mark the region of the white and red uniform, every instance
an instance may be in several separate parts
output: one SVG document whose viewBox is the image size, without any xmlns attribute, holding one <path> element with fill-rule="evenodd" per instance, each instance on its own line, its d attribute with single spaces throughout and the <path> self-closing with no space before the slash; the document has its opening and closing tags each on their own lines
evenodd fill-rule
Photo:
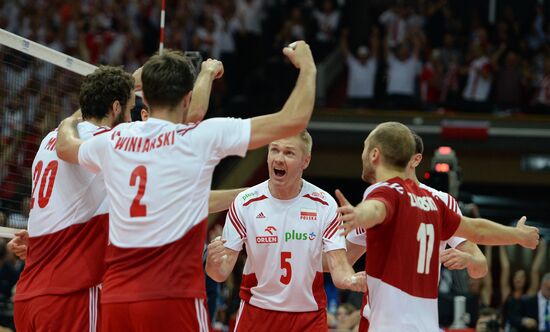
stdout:
<svg viewBox="0 0 550 332">
<path fill-rule="evenodd" d="M 363 315 L 370 325 L 370 331 L 439 331 L 438 322 L 437 299 L 439 275 L 439 252 L 434 250 L 434 246 L 448 240 L 456 230 L 460 222 L 460 216 L 447 207 L 443 201 L 429 191 L 420 187 L 412 181 L 394 178 L 384 182 L 376 183 L 365 192 L 365 200 L 374 199 L 384 203 L 387 211 L 386 218 L 383 223 L 365 231 L 360 229 L 348 234 L 348 241 L 365 246 L 367 236 L 369 256 L 366 262 L 368 289 L 368 304 L 363 309 Z"/>
<path fill-rule="evenodd" d="M 47 326 L 55 330 L 73 331 L 95 330 L 97 315 L 97 304 L 98 290 L 94 288 L 101 283 L 105 267 L 104 256 L 108 240 L 108 207 L 102 175 L 95 175 L 76 165 L 66 163 L 58 159 L 56 152 L 57 131 L 51 131 L 43 140 L 32 164 L 33 183 L 28 227 L 29 237 L 29 248 L 25 266 L 17 284 L 17 291 L 15 295 L 15 320 L 18 330 L 24 331 L 43 328 Z M 88 122 L 83 122 L 78 125 L 79 136 L 85 141 L 94 136 L 104 134 L 108 129 L 96 126 Z M 48 310 L 39 310 L 42 306 Z"/>
<path fill-rule="evenodd" d="M 273 197 L 269 190 L 267 181 L 246 190 L 235 199 L 227 215 L 223 236 L 227 241 L 224 246 L 233 250 L 240 251 L 245 243 L 247 254 L 247 259 L 243 272 L 240 294 L 244 307 L 237 321 L 237 331 L 248 330 L 256 324 L 275 330 L 278 325 L 285 331 L 311 329 L 318 330 L 327 329 L 325 309 L 327 300 L 323 285 L 322 253 L 345 248 L 345 240 L 338 230 L 339 223 L 336 202 L 329 194 L 304 180 L 303 187 L 297 197 L 289 200 L 280 200 Z M 304 318 L 298 318 L 292 322 L 288 319 L 276 323 L 277 319 L 272 317 L 278 313 L 305 313 Z M 312 315 L 319 318 L 308 322 Z M 263 316 L 256 311 L 264 312 Z"/>
<path fill-rule="evenodd" d="M 151 117 L 147 122 L 133 122 L 119 125 L 107 135 L 98 136 L 82 144 L 79 151 L 79 163 L 93 172 L 103 171 L 110 207 L 109 247 L 106 256 L 107 268 L 103 283 L 102 303 L 103 313 L 102 328 L 109 330 L 131 329 L 133 325 L 159 330 L 184 329 L 206 331 L 208 327 L 204 301 L 205 295 L 205 279 L 202 262 L 203 250 L 206 233 L 209 195 L 213 170 L 222 158 L 231 155 L 245 156 L 250 138 L 250 120 L 216 118 L 190 125 L 176 124 Z M 157 304 L 148 306 L 146 302 L 153 300 Z M 120 312 L 128 313 L 121 317 Z"/>
</svg>

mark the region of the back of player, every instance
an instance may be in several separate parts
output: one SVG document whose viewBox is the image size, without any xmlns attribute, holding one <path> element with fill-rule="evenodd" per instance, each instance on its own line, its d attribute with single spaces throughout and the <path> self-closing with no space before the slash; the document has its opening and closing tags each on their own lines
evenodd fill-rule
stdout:
<svg viewBox="0 0 550 332">
<path fill-rule="evenodd" d="M 81 331 L 90 328 L 94 331 L 98 292 L 96 288 L 101 282 L 104 271 L 104 255 L 108 239 L 108 221 L 106 195 L 102 176 L 93 174 L 78 166 L 58 160 L 55 150 L 58 131 L 52 131 L 42 141 L 32 166 L 33 181 L 29 221 L 28 226 L 29 238 L 28 253 L 25 266 L 18 282 L 15 297 L 15 321 L 18 331 L 28 331 L 39 330 L 47 325 L 54 329 Z M 79 135 L 83 140 L 102 133 L 107 130 L 86 121 L 78 125 Z"/>
<path fill-rule="evenodd" d="M 110 245 L 106 257 L 107 264 L 102 293 L 102 304 L 126 303 L 164 299 L 190 299 L 191 310 L 184 311 L 190 315 L 201 315 L 187 321 L 198 321 L 205 326 L 195 326 L 190 328 L 203 329 L 207 326 L 204 308 L 205 288 L 202 256 L 207 224 L 208 199 L 213 171 L 220 159 L 228 155 L 244 155 L 247 150 L 250 133 L 250 121 L 237 119 L 212 119 L 204 121 L 197 125 L 180 125 L 151 117 L 147 122 L 136 122 L 119 125 L 107 135 L 100 136 L 83 144 L 79 153 L 80 164 L 95 172 L 103 171 L 110 204 Z M 185 319 L 173 314 L 174 319 Z M 194 313 L 197 306 L 200 312 Z M 108 326 L 115 330 L 116 326 Z"/>
<path fill-rule="evenodd" d="M 437 298 L 439 271 L 439 262 L 438 247 L 440 242 L 449 239 L 458 227 L 460 220 L 459 216 L 450 211 L 442 202 L 427 191 L 419 188 L 413 181 L 394 178 L 378 184 L 365 199 L 373 199 L 381 201 L 386 207 L 386 218 L 383 223 L 367 230 L 369 256 L 366 266 L 369 294 L 368 298 L 370 310 L 368 316 L 371 331 L 438 331 Z"/>
</svg>

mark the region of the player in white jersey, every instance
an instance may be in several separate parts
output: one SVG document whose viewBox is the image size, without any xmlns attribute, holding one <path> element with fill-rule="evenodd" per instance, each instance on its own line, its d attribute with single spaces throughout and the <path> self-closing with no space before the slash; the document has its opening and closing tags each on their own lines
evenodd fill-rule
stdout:
<svg viewBox="0 0 550 332">
<path fill-rule="evenodd" d="M 363 165 L 362 178 L 367 182 L 376 183 L 366 199 L 355 207 L 348 202 L 339 190 L 335 193 L 341 206 L 338 210 L 342 215 L 343 228 L 346 235 L 360 226 L 367 230 L 369 257 L 366 261 L 370 331 L 439 331 L 437 308 L 439 254 L 435 254 L 440 242 L 448 239 L 455 233 L 476 243 L 498 245 L 517 243 L 528 248 L 535 248 L 539 239 L 538 229 L 525 225 L 525 217 L 521 218 L 516 227 L 507 227 L 485 219 L 461 217 L 450 209 L 439 199 L 406 177 L 406 169 L 415 151 L 415 143 L 411 131 L 401 123 L 390 122 L 378 125 L 367 137 L 362 155 Z"/>
<path fill-rule="evenodd" d="M 269 172 L 269 180 L 247 189 L 236 198 L 228 212 L 223 232 L 223 240 L 217 237 L 208 247 L 206 271 L 211 278 L 219 282 L 224 282 L 232 272 L 240 251 L 246 246 L 247 256 L 240 288 L 241 306 L 236 325 L 236 331 L 324 331 L 328 330 L 326 312 L 326 296 L 323 285 L 322 253 L 326 256 L 334 284 L 340 288 L 364 291 L 364 274 L 356 275 L 346 258 L 344 237 L 338 232 L 339 220 L 336 202 L 330 195 L 302 178 L 303 171 L 309 164 L 311 157 L 311 136 L 305 131 L 298 135 L 272 142 L 269 147 L 267 160 Z"/>
<path fill-rule="evenodd" d="M 110 133 L 84 142 L 78 139 L 74 128 L 78 120 L 74 118 L 65 119 L 60 126 L 57 153 L 61 159 L 82 165 L 94 172 L 103 171 L 110 207 L 109 238 L 112 244 L 107 251 L 107 268 L 103 282 L 102 305 L 102 329 L 106 331 L 141 331 L 208 330 L 205 303 L 205 278 L 202 266 L 202 245 L 205 239 L 208 198 L 213 169 L 222 158 L 229 155 L 244 155 L 248 149 L 258 148 L 276 139 L 296 134 L 307 127 L 314 105 L 316 68 L 308 44 L 300 41 L 282 51 L 300 71 L 294 90 L 280 112 L 247 120 L 214 118 L 190 125 L 178 124 L 186 117 L 193 81 L 191 65 L 181 53 L 167 50 L 150 58 L 143 67 L 142 78 L 144 99 L 152 114 L 148 121 L 120 125 Z M 212 79 L 224 73 L 221 65 L 206 74 Z"/>
<path fill-rule="evenodd" d="M 106 194 L 102 176 L 93 174 L 78 166 L 63 162 L 57 156 L 55 150 L 58 133 L 55 129 L 44 138 L 34 159 L 32 168 L 33 176 L 30 213 L 28 227 L 28 239 L 26 231 L 9 245 L 13 248 L 18 245 L 25 246 L 26 264 L 17 284 L 14 311 L 15 324 L 18 331 L 96 331 L 98 288 L 104 272 L 103 259 L 108 237 L 108 220 Z M 131 76 L 119 68 L 111 67 L 101 67 L 83 79 L 79 99 L 84 121 L 78 125 L 78 132 L 83 141 L 106 133 L 109 128 L 129 119 L 130 109 L 134 107 L 134 82 Z M 27 240 L 30 249 L 26 252 Z"/>
<path fill-rule="evenodd" d="M 446 241 L 441 241 L 439 249 L 439 253 L 442 263 L 448 268 L 452 270 L 466 268 L 470 277 L 477 279 L 485 276 L 488 271 L 487 260 L 477 245 L 463 238 L 454 236 Z M 419 185 L 420 188 L 432 193 L 448 206 L 455 213 L 462 215 L 458 204 L 454 198 L 449 194 L 435 189 L 420 183 L 416 175 L 416 169 L 422 160 L 424 149 L 422 138 L 413 131 L 413 135 L 415 142 L 415 153 L 410 161 L 406 171 L 407 178 L 412 180 Z M 362 228 L 358 228 L 350 232 L 346 237 L 346 242 L 348 259 L 352 265 L 366 252 L 367 247 L 366 230 Z M 368 331 L 368 313 L 370 309 L 367 304 L 367 293 L 365 293 L 363 301 L 362 316 L 359 331 L 364 332 Z M 362 200 L 366 200 L 371 192 L 377 187 L 372 185 L 365 192 Z M 446 249 L 447 245 L 451 248 Z"/>
</svg>

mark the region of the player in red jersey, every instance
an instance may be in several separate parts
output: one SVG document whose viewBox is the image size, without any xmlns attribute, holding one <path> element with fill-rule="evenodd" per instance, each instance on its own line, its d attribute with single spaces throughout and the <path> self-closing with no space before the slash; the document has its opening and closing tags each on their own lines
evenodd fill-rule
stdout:
<svg viewBox="0 0 550 332">
<path fill-rule="evenodd" d="M 346 234 L 359 227 L 367 229 L 369 257 L 366 262 L 369 310 L 368 317 L 371 331 L 438 331 L 437 298 L 439 267 L 438 247 L 440 242 L 448 239 L 454 234 L 481 244 L 495 245 L 518 244 L 528 248 L 535 248 L 539 240 L 538 228 L 525 226 L 525 216 L 520 219 L 516 228 L 501 225 L 485 219 L 461 217 L 450 209 L 436 196 L 421 188 L 413 181 L 406 178 L 405 170 L 415 150 L 414 138 L 407 127 L 399 123 L 391 122 L 381 124 L 368 135 L 362 156 L 363 168 L 362 179 L 375 185 L 366 199 L 355 207 L 348 202 L 340 191 L 335 192 L 340 204 L 339 211 L 342 215 L 343 227 Z"/>
<path fill-rule="evenodd" d="M 338 230 L 339 224 L 336 201 L 325 191 L 302 179 L 302 173 L 310 163 L 312 142 L 310 134 L 305 131 L 298 135 L 272 142 L 269 147 L 267 160 L 269 169 L 269 179 L 242 192 L 234 201 L 227 215 L 222 239 L 215 239 L 208 247 L 206 271 L 210 277 L 219 282 L 225 281 L 232 271 L 241 250 L 246 246 L 247 260 L 243 272 L 240 295 L 242 301 L 236 327 L 237 331 L 271 330 L 276 331 L 324 331 L 328 329 L 326 311 L 326 296 L 323 285 L 322 255 L 324 255 L 335 285 L 339 288 L 365 292 L 365 280 L 363 272 L 356 274 L 346 258 L 345 240 Z"/>
<path fill-rule="evenodd" d="M 316 68 L 308 45 L 300 40 L 293 48 L 285 48 L 283 52 L 300 71 L 294 90 L 280 112 L 247 120 L 214 118 L 190 125 L 178 124 L 186 117 L 193 81 L 190 64 L 181 54 L 171 51 L 152 57 L 143 67 L 142 76 L 144 99 L 152 113 L 148 121 L 120 125 L 106 136 L 83 142 L 78 139 L 74 128 L 78 120 L 70 117 L 60 125 L 57 152 L 61 159 L 82 165 L 93 172 L 103 171 L 110 204 L 109 238 L 112 244 L 107 251 L 107 269 L 104 277 L 102 299 L 102 328 L 107 331 L 141 331 L 208 330 L 205 303 L 204 274 L 202 266 L 202 245 L 205 239 L 208 197 L 213 169 L 219 160 L 229 155 L 244 155 L 248 149 L 258 148 L 274 140 L 296 134 L 306 127 L 314 107 Z M 221 75 L 224 69 L 220 67 L 210 72 L 212 78 Z"/>
<path fill-rule="evenodd" d="M 60 160 L 55 151 L 58 133 L 55 129 L 44 138 L 34 159 L 32 169 L 33 175 L 31 207 L 27 234 L 24 230 L 8 246 L 26 258 L 26 263 L 17 285 L 14 310 L 15 325 L 18 331 L 95 331 L 97 319 L 98 288 L 104 273 L 103 259 L 108 239 L 108 221 L 106 195 L 102 177 Z M 119 68 L 104 66 L 84 78 L 80 92 L 80 101 L 83 121 L 78 126 L 78 133 L 84 140 L 103 135 L 112 127 L 130 119 L 130 109 L 134 107 L 133 77 Z M 27 254 L 26 245 L 27 240 L 30 248 Z"/>
</svg>

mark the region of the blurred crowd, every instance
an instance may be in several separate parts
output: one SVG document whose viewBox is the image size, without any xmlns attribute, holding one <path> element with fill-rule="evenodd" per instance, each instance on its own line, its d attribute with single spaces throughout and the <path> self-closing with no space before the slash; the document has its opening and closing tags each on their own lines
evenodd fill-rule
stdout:
<svg viewBox="0 0 550 332">
<path fill-rule="evenodd" d="M 292 89 L 296 72 L 281 55 L 281 49 L 294 40 L 305 39 L 311 45 L 318 64 L 331 64 L 335 58 L 346 63 L 347 70 L 339 74 L 329 90 L 327 104 L 336 106 L 436 111 L 482 112 L 503 115 L 522 113 L 550 114 L 550 11 L 537 1 L 500 1 L 494 17 L 490 19 L 487 2 L 451 0 L 385 1 L 343 0 L 166 0 L 166 16 L 165 47 L 183 50 L 198 50 L 204 58 L 220 58 L 225 65 L 225 78 L 214 85 L 211 104 L 214 112 L 247 117 L 279 107 Z M 159 46 L 160 0 L 85 0 L 76 2 L 63 0 L 5 0 L 0 2 L 0 27 L 26 38 L 93 64 L 123 65 L 128 71 L 136 70 Z M 31 181 L 30 165 L 43 134 L 56 127 L 59 120 L 78 108 L 79 76 L 4 47 L 0 47 L 0 175 L 0 225 L 26 229 Z M 538 269 L 512 273 L 510 266 L 519 265 L 516 257 L 507 261 L 506 249 L 499 251 L 491 270 L 490 279 L 472 281 L 456 273 L 442 273 L 442 300 L 447 301 L 459 293 L 468 296 L 471 313 L 470 325 L 474 327 L 478 316 L 493 316 L 485 307 L 503 308 L 501 312 L 494 312 L 502 326 L 512 330 L 512 312 L 524 295 L 535 296 L 541 286 L 541 263 Z M 230 326 L 239 305 L 238 294 L 240 274 L 236 273 L 222 285 L 210 282 L 210 308 L 214 326 L 220 329 Z M 361 295 L 335 291 L 328 277 L 326 281 L 329 303 L 329 324 L 336 330 L 353 330 L 359 323 Z M 0 325 L 5 325 L 4 314 L 9 314 L 11 291 L 23 264 L 0 247 Z M 441 322 L 449 326 L 449 313 L 442 309 Z M 493 282 L 507 267 L 509 276 Z"/>
</svg>

